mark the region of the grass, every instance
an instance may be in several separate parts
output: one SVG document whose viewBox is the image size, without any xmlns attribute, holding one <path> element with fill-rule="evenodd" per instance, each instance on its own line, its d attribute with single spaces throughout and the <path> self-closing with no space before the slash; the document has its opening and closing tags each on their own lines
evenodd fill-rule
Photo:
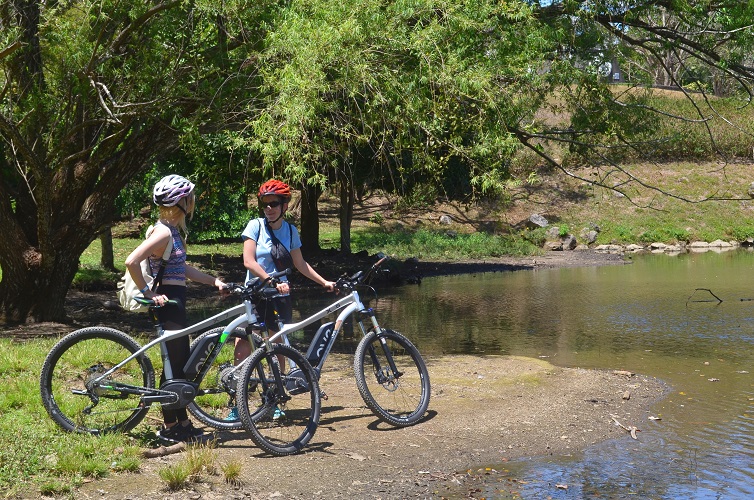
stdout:
<svg viewBox="0 0 754 500">
<path fill-rule="evenodd" d="M 479 232 L 471 233 L 464 233 L 457 230 L 441 230 L 421 229 L 414 231 L 404 229 L 388 232 L 382 227 L 357 228 L 351 235 L 353 252 L 366 251 L 371 254 L 382 252 L 400 259 L 415 257 L 427 260 L 449 260 L 480 259 L 486 257 L 496 257 L 508 255 L 531 255 L 539 251 L 522 236 L 498 235 Z M 334 230 L 322 234 L 322 241 L 329 246 L 334 247 L 338 241 L 339 235 Z"/>
<path fill-rule="evenodd" d="M 39 370 L 47 353 L 57 339 L 38 339 L 31 341 L 20 341 L 4 338 L 0 342 L 0 383 L 4 389 L 0 393 L 0 489 L 4 497 L 20 494 L 22 488 L 34 488 L 34 494 L 57 495 L 66 495 L 84 481 L 104 477 L 113 472 L 138 470 L 141 463 L 141 447 L 149 444 L 146 438 L 138 439 L 138 431 L 131 435 L 121 434 L 110 434 L 100 437 L 62 432 L 49 417 L 41 403 L 39 392 Z M 151 434 L 146 423 L 137 428 L 144 436 Z"/>
<path fill-rule="evenodd" d="M 634 175 L 640 175 L 673 196 L 667 196 L 630 181 L 623 184 L 627 197 L 618 196 L 615 192 L 569 179 L 571 191 L 580 193 L 586 201 L 576 204 L 564 204 L 561 216 L 573 228 L 600 226 L 597 243 L 644 243 L 659 242 L 668 243 L 722 240 L 742 241 L 754 235 L 754 202 L 748 194 L 749 185 L 752 181 L 751 165 L 736 163 L 727 164 L 709 163 L 676 163 L 672 164 L 636 164 L 625 167 Z M 616 185 L 625 182 L 627 177 L 616 173 L 612 182 Z"/>
<path fill-rule="evenodd" d="M 166 483 L 167 488 L 172 491 L 180 490 L 188 485 L 190 473 L 189 466 L 184 462 L 179 462 L 179 463 L 166 466 L 158 470 L 158 474 L 162 480 Z"/>
<path fill-rule="evenodd" d="M 113 433 L 98 437 L 86 434 L 64 433 L 47 414 L 41 402 L 39 392 L 39 371 L 47 353 L 58 339 L 37 339 L 29 341 L 17 341 L 0 337 L 0 383 L 4 389 L 0 393 L 0 489 L 3 497 L 47 495 L 54 496 L 69 495 L 84 481 L 105 477 L 115 472 L 138 471 L 142 463 L 142 449 L 155 445 L 154 431 L 156 426 L 147 418 L 129 434 Z M 198 481 L 207 476 L 216 476 L 222 469 L 226 481 L 233 483 L 239 480 L 241 463 L 218 464 L 214 442 L 199 446 L 190 446 L 178 464 L 160 471 L 160 476 L 170 489 L 179 489 L 188 481 Z M 161 370 L 158 351 L 152 359 L 158 374 Z M 158 422 L 158 409 L 153 409 L 154 416 Z"/>
<path fill-rule="evenodd" d="M 138 246 L 142 241 L 141 239 L 127 238 L 113 238 L 113 254 L 116 271 L 114 272 L 104 269 L 101 265 L 101 244 L 99 239 L 95 239 L 80 257 L 80 266 L 73 283 L 75 287 L 86 289 L 89 284 L 106 281 L 117 282 L 125 272 L 125 260 L 132 250 Z M 205 244 L 189 243 L 191 255 L 209 256 L 210 262 L 214 256 L 238 257 L 241 264 L 242 242 L 236 243 L 211 243 Z"/>
<path fill-rule="evenodd" d="M 748 194 L 749 185 L 754 181 L 751 165 L 746 163 L 676 162 L 672 163 L 629 163 L 623 166 L 624 172 L 608 168 L 574 169 L 580 180 L 557 172 L 541 173 L 537 186 L 523 186 L 510 193 L 516 205 L 493 201 L 466 209 L 465 214 L 472 223 L 486 219 L 496 231 L 476 231 L 470 223 L 441 226 L 430 222 L 411 226 L 404 221 L 414 219 L 403 212 L 377 211 L 362 221 L 355 221 L 351 234 L 352 251 L 383 252 L 397 259 L 415 257 L 424 260 L 445 260 L 452 261 L 538 254 L 545 237 L 543 230 L 525 230 L 507 232 L 506 223 L 516 223 L 534 213 L 544 213 L 557 225 L 561 236 L 568 232 L 578 237 L 584 229 L 599 227 L 597 244 L 664 243 L 723 240 L 743 241 L 754 236 L 754 202 Z M 130 251 L 138 245 L 141 240 L 115 238 L 114 243 L 114 258 L 118 271 L 114 273 L 101 269 L 99 240 L 95 240 L 81 257 L 81 265 L 73 285 L 85 289 L 89 283 L 118 280 L 124 271 L 123 262 Z M 241 271 L 241 241 L 229 243 L 190 244 L 190 255 L 202 257 L 211 264 L 215 256 L 237 257 Z M 320 245 L 325 249 L 339 247 L 340 238 L 337 220 L 322 219 L 320 230 Z M 627 196 L 618 196 L 615 191 L 593 185 L 589 180 L 598 180 L 620 188 Z M 663 193 L 633 180 L 629 176 L 644 180 L 647 185 L 660 187 Z"/>
<path fill-rule="evenodd" d="M 241 477 L 242 465 L 240 461 L 236 459 L 235 459 L 222 463 L 220 466 L 223 473 L 224 479 L 227 483 L 237 486 L 241 484 Z"/>
<path fill-rule="evenodd" d="M 355 227 L 352 232 L 352 252 L 366 251 L 371 254 L 382 252 L 398 259 L 413 257 L 429 260 L 451 260 L 478 259 L 510 255 L 531 255 L 540 252 L 525 235 L 499 235 L 480 232 L 470 233 L 456 229 L 429 229 L 388 231 L 381 225 Z M 72 285 L 83 290 L 96 283 L 118 281 L 125 271 L 124 260 L 130 252 L 141 240 L 126 238 L 117 238 L 112 241 L 116 272 L 105 270 L 100 264 L 101 245 L 96 239 L 81 256 L 79 269 Z M 218 256 L 237 258 L 241 269 L 242 242 L 232 243 L 190 244 L 190 256 L 206 258 L 212 267 L 212 260 Z M 337 248 L 339 244 L 339 235 L 337 227 L 326 225 L 321 230 L 320 243 L 323 248 Z"/>
<path fill-rule="evenodd" d="M 217 455 L 214 448 L 214 443 L 193 446 L 188 446 L 185 453 L 179 462 L 164 467 L 158 470 L 158 475 L 166 484 L 167 489 L 174 491 L 180 490 L 186 487 L 192 482 L 199 482 L 207 475 L 213 476 L 218 474 Z"/>
</svg>

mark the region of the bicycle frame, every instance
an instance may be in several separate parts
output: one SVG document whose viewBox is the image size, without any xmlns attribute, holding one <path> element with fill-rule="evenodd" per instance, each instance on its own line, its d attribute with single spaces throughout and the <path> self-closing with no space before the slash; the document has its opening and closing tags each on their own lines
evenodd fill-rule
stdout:
<svg viewBox="0 0 754 500">
<path fill-rule="evenodd" d="M 349 294 L 303 320 L 296 323 L 281 324 L 282 328 L 273 335 L 269 337 L 269 341 L 274 341 L 281 339 L 284 343 L 289 345 L 287 334 L 291 332 L 299 330 L 320 320 L 338 311 L 340 311 L 336 319 L 333 334 L 329 340 L 324 352 L 319 360 L 318 367 L 323 366 L 324 362 L 342 329 L 345 319 L 355 312 L 359 312 L 367 314 L 371 319 L 373 325 L 379 333 L 380 329 L 372 309 L 367 309 L 361 301 L 357 291 L 353 290 Z M 363 326 L 360 322 L 358 322 L 363 334 L 365 333 Z"/>
<path fill-rule="evenodd" d="M 233 331 L 235 327 L 255 323 L 256 315 L 251 301 L 244 299 L 244 303 L 237 305 L 188 327 L 178 330 L 163 330 L 160 325 L 158 329 L 158 337 L 146 344 L 137 351 L 92 381 L 98 383 L 134 359 L 143 355 L 150 349 L 156 345 L 161 343 L 161 353 L 163 361 L 163 370 L 167 381 L 173 379 L 173 372 L 171 364 L 167 355 L 166 342 L 202 331 L 216 324 L 223 323 L 230 318 L 237 316 L 224 330 L 220 340 L 202 361 L 202 365 L 195 376 L 191 381 L 196 382 L 201 381 Z M 234 371 L 242 368 L 243 362 L 234 367 Z M 156 393 L 164 392 L 157 389 L 152 389 Z"/>
</svg>

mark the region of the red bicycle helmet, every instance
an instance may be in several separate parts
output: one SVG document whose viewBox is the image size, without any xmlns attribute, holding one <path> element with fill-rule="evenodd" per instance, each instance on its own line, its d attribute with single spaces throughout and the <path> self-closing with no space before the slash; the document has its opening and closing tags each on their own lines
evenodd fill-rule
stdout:
<svg viewBox="0 0 754 500">
<path fill-rule="evenodd" d="M 271 179 L 260 186 L 258 194 L 258 200 L 265 196 L 269 196 L 274 195 L 283 198 L 286 202 L 291 200 L 291 191 L 290 186 L 276 179 Z"/>
</svg>

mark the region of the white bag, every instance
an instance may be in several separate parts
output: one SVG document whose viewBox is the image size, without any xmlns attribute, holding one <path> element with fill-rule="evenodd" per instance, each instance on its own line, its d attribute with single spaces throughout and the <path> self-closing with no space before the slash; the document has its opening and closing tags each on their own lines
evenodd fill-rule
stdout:
<svg viewBox="0 0 754 500">
<path fill-rule="evenodd" d="M 148 306 L 143 305 L 136 301 L 133 297 L 144 297 L 139 288 L 135 283 L 129 271 L 127 270 L 117 285 L 118 290 L 117 294 L 120 305 L 124 310 L 134 312 L 140 312 L 148 310 Z M 155 278 L 151 274 L 147 258 L 140 263 L 140 269 L 143 277 L 148 287 L 153 290 Z M 167 263 L 173 248 L 173 240 L 171 235 L 170 241 L 166 248 L 162 258 L 161 267 Z M 153 230 L 153 225 L 147 229 L 146 237 L 147 239 Z"/>
</svg>

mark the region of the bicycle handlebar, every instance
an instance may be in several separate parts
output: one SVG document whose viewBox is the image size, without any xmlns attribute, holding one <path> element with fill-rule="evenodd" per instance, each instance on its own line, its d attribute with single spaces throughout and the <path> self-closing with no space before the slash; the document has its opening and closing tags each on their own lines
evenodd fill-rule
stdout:
<svg viewBox="0 0 754 500">
<path fill-rule="evenodd" d="M 244 284 L 230 282 L 225 285 L 224 289 L 234 293 L 248 294 L 250 296 L 256 295 L 268 298 L 275 296 L 278 292 L 274 285 L 278 282 L 278 278 L 291 274 L 292 269 L 286 269 L 281 271 L 277 271 L 269 274 L 268 278 L 262 279 L 256 277 L 248 281 Z"/>
<path fill-rule="evenodd" d="M 174 299 L 170 299 L 166 301 L 163 305 L 159 305 L 155 303 L 152 299 L 148 299 L 144 297 L 134 297 L 133 300 L 143 305 L 157 308 L 164 307 L 170 305 L 179 305 L 179 301 Z"/>
<path fill-rule="evenodd" d="M 365 272 L 360 270 L 350 277 L 343 276 L 336 281 L 336 288 L 340 290 L 343 289 L 349 289 L 354 288 L 361 283 L 367 280 L 371 274 L 377 270 L 385 261 L 389 260 L 389 256 L 383 256 Z"/>
</svg>

